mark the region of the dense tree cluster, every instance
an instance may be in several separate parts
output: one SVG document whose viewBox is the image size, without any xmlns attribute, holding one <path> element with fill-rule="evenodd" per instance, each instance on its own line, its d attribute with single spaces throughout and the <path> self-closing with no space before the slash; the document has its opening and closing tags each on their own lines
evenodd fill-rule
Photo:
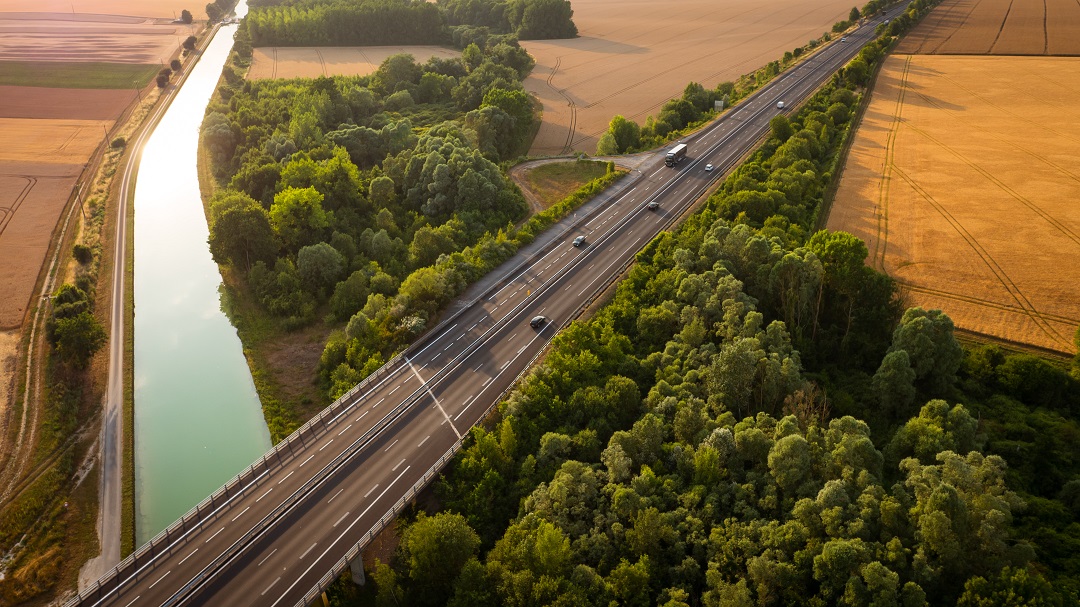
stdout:
<svg viewBox="0 0 1080 607">
<path fill-rule="evenodd" d="M 1061 416 L 1080 409 L 1080 382 L 1050 362 L 989 347 L 962 352 L 945 313 L 914 308 L 901 315 L 892 281 L 865 266 L 866 246 L 847 233 L 811 232 L 858 97 L 857 74 L 849 72 L 818 93 L 795 118 L 774 124 L 773 136 L 676 232 L 659 236 L 641 253 L 611 302 L 589 320 L 574 323 L 556 337 L 544 363 L 501 405 L 493 427 L 476 429 L 436 491 L 447 511 L 405 528 L 401 554 L 376 574 L 379 604 L 416 605 L 963 605 L 1074 605 L 1080 540 L 1080 456 L 1076 423 Z M 435 578 L 456 580 L 436 585 L 416 549 L 460 545 Z"/>
<path fill-rule="evenodd" d="M 572 20 L 573 11 L 568 0 L 445 0 L 433 4 L 419 0 L 301 0 L 285 2 L 261 2 L 253 4 L 244 24 L 254 44 L 281 46 L 441 44 L 456 43 L 462 48 L 491 34 L 509 34 L 521 39 L 573 38 L 578 32 Z"/>
</svg>

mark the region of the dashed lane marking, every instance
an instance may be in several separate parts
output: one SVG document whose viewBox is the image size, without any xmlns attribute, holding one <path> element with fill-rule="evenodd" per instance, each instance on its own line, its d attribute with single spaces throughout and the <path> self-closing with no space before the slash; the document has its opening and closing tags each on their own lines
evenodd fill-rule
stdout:
<svg viewBox="0 0 1080 607">
<path fill-rule="evenodd" d="M 375 484 L 368 492 L 363 495 L 364 499 L 365 499 L 370 496 L 371 493 L 379 487 L 379 484 Z"/>
<path fill-rule="evenodd" d="M 300 464 L 300 468 L 301 467 L 304 465 L 314 457 L 314 454 L 312 454 Z"/>
<path fill-rule="evenodd" d="M 400 441 L 397 439 L 392 443 L 385 449 L 384 448 L 384 452 L 387 452 Z"/>
<path fill-rule="evenodd" d="M 257 503 L 274 489 L 271 487 L 263 494 L 258 499 L 257 497 L 256 503 Z"/>
<path fill-rule="evenodd" d="M 234 522 L 250 509 L 250 506 L 246 507 L 245 507 L 243 511 L 242 511 L 233 518 L 231 519 L 233 523 Z"/>
<path fill-rule="evenodd" d="M 225 527 L 224 526 L 221 528 L 211 536 L 211 537 L 204 541 L 204 544 L 207 543 L 212 540 L 219 534 L 223 531 Z"/>
<path fill-rule="evenodd" d="M 330 440 L 319 449 L 320 452 L 330 445 L 334 440 L 332 437 Z"/>
<path fill-rule="evenodd" d="M 278 549 L 276 548 L 260 561 L 257 566 L 260 566 L 275 553 L 276 553 Z"/>
<path fill-rule="evenodd" d="M 267 592 L 271 591 L 270 590 L 281 578 L 279 575 L 261 594 L 261 596 L 265 596 Z"/>
<path fill-rule="evenodd" d="M 312 549 L 314 549 L 317 544 L 317 542 L 311 545 L 299 558 L 301 560 L 309 554 Z"/>
<path fill-rule="evenodd" d="M 423 446 L 430 438 L 430 435 L 427 435 L 417 446 L 417 448 L 419 448 Z"/>
<path fill-rule="evenodd" d="M 151 589 L 158 583 L 166 577 L 171 573 L 171 569 L 163 575 L 156 581 L 148 587 Z"/>
<path fill-rule="evenodd" d="M 285 477 L 280 480 L 279 480 L 277 484 L 279 485 L 290 477 L 295 471 L 296 470 L 291 470 Z M 328 441 L 327 445 L 331 444 Z M 332 438 L 330 442 L 334 441 L 333 440 Z M 325 444 L 324 447 L 325 449 Z"/>
<path fill-rule="evenodd" d="M 334 524 L 333 527 L 335 527 L 346 518 L 349 514 L 349 512 L 345 512 Z"/>
<path fill-rule="evenodd" d="M 189 558 L 196 553 L 199 549 L 200 548 L 195 548 L 195 549 L 181 560 L 179 564 L 181 565 Z"/>
</svg>

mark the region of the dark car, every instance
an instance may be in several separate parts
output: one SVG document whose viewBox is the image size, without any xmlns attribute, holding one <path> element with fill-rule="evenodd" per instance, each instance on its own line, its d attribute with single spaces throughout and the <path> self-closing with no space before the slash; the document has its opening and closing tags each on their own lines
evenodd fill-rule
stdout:
<svg viewBox="0 0 1080 607">
<path fill-rule="evenodd" d="M 585 236 L 582 235 L 575 238 L 572 243 L 574 247 L 580 247 L 584 244 L 585 240 Z"/>
<path fill-rule="evenodd" d="M 647 208 L 650 210 L 657 210 L 659 207 L 659 203 L 656 201 L 652 201 L 647 204 Z"/>
<path fill-rule="evenodd" d="M 530 322 L 530 326 L 534 328 L 539 328 L 543 326 L 547 321 L 546 316 L 539 315 L 532 318 Z"/>
</svg>

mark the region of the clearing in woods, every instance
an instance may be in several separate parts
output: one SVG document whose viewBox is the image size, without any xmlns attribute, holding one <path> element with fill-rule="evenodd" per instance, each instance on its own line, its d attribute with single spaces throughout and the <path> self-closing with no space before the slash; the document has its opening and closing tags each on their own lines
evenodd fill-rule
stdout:
<svg viewBox="0 0 1080 607">
<path fill-rule="evenodd" d="M 1080 3 L 1075 0 L 1045 0 L 1041 2 L 1014 0 L 947 0 L 931 12 L 917 28 L 905 36 L 895 51 L 900 54 L 985 54 L 1008 55 L 1080 55 Z"/>
<path fill-rule="evenodd" d="M 679 95 L 691 80 L 709 88 L 753 71 L 828 31 L 835 22 L 846 18 L 853 4 L 850 0 L 821 0 L 809 3 L 796 0 L 731 0 L 720 4 L 712 0 L 683 0 L 675 4 L 650 0 L 574 0 L 574 20 L 579 30 L 579 38 L 562 40 L 522 41 L 522 45 L 536 60 L 536 66 L 523 85 L 543 102 L 543 122 L 529 152 L 534 156 L 560 154 L 573 150 L 595 153 L 597 141 L 614 115 L 621 114 L 642 124 L 648 116 L 656 113 L 664 102 Z"/>
<path fill-rule="evenodd" d="M 579 161 L 555 162 L 528 167 L 523 172 L 523 188 L 536 199 L 539 207 L 536 211 L 545 209 L 562 200 L 590 181 L 603 176 L 607 173 L 607 164 L 603 162 L 577 160 Z"/>
<path fill-rule="evenodd" d="M 396 54 L 411 54 L 417 63 L 422 64 L 432 57 L 455 58 L 460 56 L 460 51 L 436 46 L 366 46 L 362 47 L 261 47 L 253 50 L 252 63 L 247 75 L 247 79 L 296 78 L 313 78 L 321 76 L 361 76 L 374 73 L 387 58 Z"/>
<path fill-rule="evenodd" d="M 848 158 L 827 227 L 852 233 L 866 241 L 872 266 L 896 278 L 911 305 L 942 309 L 951 316 L 958 328 L 981 335 L 1065 353 L 1074 353 L 1072 338 L 1080 322 L 1079 265 L 1073 262 L 1080 253 L 1080 216 L 1075 211 L 1080 195 L 1080 172 L 1074 158 L 1080 142 L 1080 121 L 1066 119 L 1080 94 L 1080 62 L 1070 58 L 894 55 L 885 62 Z"/>
</svg>

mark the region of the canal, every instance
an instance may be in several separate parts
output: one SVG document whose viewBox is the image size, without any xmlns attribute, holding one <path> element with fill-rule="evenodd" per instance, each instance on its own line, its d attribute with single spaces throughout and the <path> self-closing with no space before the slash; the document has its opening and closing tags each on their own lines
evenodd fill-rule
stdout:
<svg viewBox="0 0 1080 607">
<path fill-rule="evenodd" d="M 208 250 L 208 228 L 200 196 L 196 162 L 199 125 L 231 49 L 236 25 L 222 26 L 192 71 L 144 149 L 135 186 L 134 218 L 134 362 L 136 543 L 140 546 L 272 446 L 261 408 L 236 330 L 221 309 L 221 275 Z M 246 13 L 246 3 L 242 0 L 236 9 L 238 16 Z"/>
</svg>

